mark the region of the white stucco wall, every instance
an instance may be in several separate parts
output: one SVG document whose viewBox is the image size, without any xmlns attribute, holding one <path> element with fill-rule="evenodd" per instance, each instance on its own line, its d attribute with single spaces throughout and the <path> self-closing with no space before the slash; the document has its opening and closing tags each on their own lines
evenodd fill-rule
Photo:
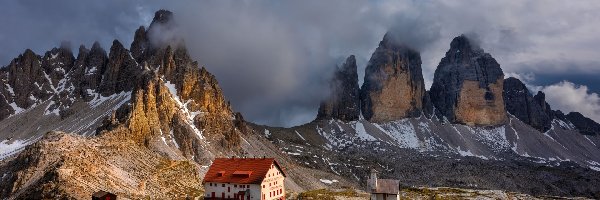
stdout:
<svg viewBox="0 0 600 200">
<path fill-rule="evenodd" d="M 243 188 L 239 185 L 250 186 L 251 200 L 254 199 L 259 199 L 260 191 L 259 185 L 255 184 L 239 184 L 223 183 L 208 182 L 204 184 L 205 192 L 205 197 L 211 198 L 212 192 L 215 192 L 215 197 L 220 198 L 221 198 L 223 193 L 225 193 L 225 198 L 233 198 L 235 193 L 236 194 L 240 191 L 245 191 L 249 188 Z M 245 200 L 248 198 L 244 198 Z M 252 195 L 255 194 L 257 195 Z"/>
<path fill-rule="evenodd" d="M 261 193 L 264 194 L 265 200 L 279 199 L 285 197 L 284 177 L 280 170 L 274 165 L 272 165 L 267 174 L 265 178 L 261 184 Z"/>
</svg>

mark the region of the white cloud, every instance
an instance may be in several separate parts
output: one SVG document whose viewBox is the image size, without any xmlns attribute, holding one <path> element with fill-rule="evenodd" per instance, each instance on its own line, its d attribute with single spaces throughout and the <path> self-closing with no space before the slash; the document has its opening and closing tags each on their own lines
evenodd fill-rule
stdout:
<svg viewBox="0 0 600 200">
<path fill-rule="evenodd" d="M 583 85 L 577 85 L 567 81 L 562 81 L 562 82 L 549 86 L 543 87 L 542 91 L 546 94 L 546 99 L 553 109 L 557 109 L 562 111 L 566 113 L 575 111 L 580 113 L 587 117 L 592 119 L 597 122 L 600 122 L 600 98 L 597 93 L 593 93 L 589 91 L 587 86 Z"/>
</svg>

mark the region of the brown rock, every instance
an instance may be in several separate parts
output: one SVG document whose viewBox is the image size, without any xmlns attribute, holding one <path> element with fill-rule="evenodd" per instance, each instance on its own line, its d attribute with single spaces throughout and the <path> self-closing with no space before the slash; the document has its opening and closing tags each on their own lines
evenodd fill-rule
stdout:
<svg viewBox="0 0 600 200">
<path fill-rule="evenodd" d="M 489 91 L 479 87 L 479 83 L 477 81 L 465 80 L 460 91 L 458 103 L 456 110 L 456 120 L 471 126 L 478 125 L 491 125 L 504 123 L 506 119 L 505 110 L 504 102 L 493 99 L 486 99 L 485 97 L 487 92 L 491 92 L 495 96 L 501 95 L 503 91 L 503 79 L 499 79 L 498 81 L 489 85 Z"/>
<path fill-rule="evenodd" d="M 415 117 L 421 115 L 423 106 L 423 98 L 425 94 L 424 83 L 421 67 L 421 59 L 419 53 L 401 44 L 398 44 L 391 35 L 386 34 L 371 58 L 365 72 L 365 80 L 361 90 L 361 108 L 363 116 L 368 120 L 372 122 L 385 122 L 410 117 Z"/>
</svg>

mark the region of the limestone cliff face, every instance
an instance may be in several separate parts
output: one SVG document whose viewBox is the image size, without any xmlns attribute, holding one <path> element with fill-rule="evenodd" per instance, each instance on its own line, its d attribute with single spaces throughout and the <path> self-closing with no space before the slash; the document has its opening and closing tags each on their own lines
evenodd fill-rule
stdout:
<svg viewBox="0 0 600 200">
<path fill-rule="evenodd" d="M 423 99 L 425 95 L 424 82 L 422 74 L 420 54 L 417 52 L 399 43 L 388 33 L 384 37 L 370 59 L 365 72 L 364 84 L 362 85 L 360 93 L 362 115 L 368 120 L 372 122 L 385 122 L 410 117 L 415 117 L 420 115 L 423 107 Z"/>
<path fill-rule="evenodd" d="M 330 82 L 330 96 L 322 102 L 319 108 L 316 120 L 337 119 L 347 121 L 358 120 L 360 115 L 360 104 L 357 67 L 355 57 L 352 55 L 346 59 L 345 63 L 341 67 L 337 67 Z"/>
<path fill-rule="evenodd" d="M 101 84 L 99 89 L 101 94 L 105 95 L 109 95 L 126 91 L 131 91 L 134 86 L 134 80 L 138 79 L 138 75 L 143 71 L 142 67 L 134 59 L 128 50 L 124 48 L 122 44 L 118 41 L 114 40 L 111 48 L 107 64 L 102 76 Z"/>
<path fill-rule="evenodd" d="M 215 77 L 191 59 L 181 38 L 175 36 L 163 37 L 159 33 L 176 28 L 171 11 L 159 10 L 149 28 L 140 27 L 136 32 L 130 51 L 115 39 L 107 53 L 96 41 L 90 49 L 80 45 L 77 57 L 71 52 L 69 44 L 65 42 L 58 48 L 53 49 L 40 56 L 29 50 L 13 60 L 8 66 L 0 69 L 0 121 L 43 104 L 42 112 L 43 116 L 56 115 L 62 119 L 77 113 L 81 107 L 95 107 L 103 102 L 121 99 L 120 109 L 109 107 L 102 116 L 110 115 L 109 119 L 94 118 L 92 124 L 99 124 L 104 121 L 95 131 L 108 133 L 116 129 L 127 129 L 128 136 L 139 144 L 167 154 L 172 158 L 193 158 L 198 161 L 207 161 L 210 154 L 205 151 L 222 152 L 239 148 L 239 136 L 246 127 L 241 115 L 234 113 L 219 86 Z M 170 150 L 166 147 L 180 150 L 180 154 Z M 211 143 L 210 148 L 201 146 Z M 88 116 L 79 112 L 79 116 Z"/>
<path fill-rule="evenodd" d="M 232 110 L 230 104 L 226 101 L 215 77 L 190 58 L 185 47 L 179 43 L 167 43 L 159 45 L 150 42 L 148 34 L 163 23 L 171 23 L 163 19 L 171 19 L 169 11 L 159 11 L 147 32 L 141 33 L 146 29 L 141 28 L 137 31 L 132 47 L 132 55 L 118 52 L 128 52 L 120 44 L 115 43 L 110 57 L 112 58 L 105 73 L 118 75 L 111 77 L 104 76 L 103 83 L 108 81 L 106 89 L 111 92 L 117 92 L 132 87 L 132 95 L 130 104 L 121 108 L 99 128 L 98 132 L 110 134 L 112 130 L 125 127 L 124 136 L 130 138 L 137 143 L 152 148 L 173 158 L 180 156 L 193 159 L 199 162 L 209 162 L 213 156 L 210 152 L 219 152 L 238 149 L 244 124 L 241 115 L 236 115 Z M 120 82 L 121 74 L 136 80 L 124 85 L 109 83 Z M 179 149 L 182 155 L 172 155 L 169 149 L 165 150 L 165 145 Z M 139 69 L 126 63 L 144 63 Z M 111 67 L 114 59 L 115 64 L 120 67 Z M 209 143 L 217 145 L 207 145 Z"/>
<path fill-rule="evenodd" d="M 461 36 L 454 38 L 446 55 L 440 62 L 434 74 L 434 80 L 430 92 L 430 96 L 433 103 L 440 112 L 442 116 L 447 118 L 450 122 L 457 123 L 462 123 L 470 125 L 497 125 L 505 123 L 507 119 L 503 96 L 503 90 L 504 76 L 501 67 L 490 54 L 486 53 L 479 47 L 462 34 Z"/>
<path fill-rule="evenodd" d="M 513 115 L 523 122 L 528 124 L 538 130 L 544 132 L 550 129 L 551 127 L 552 118 L 542 108 L 542 104 L 534 99 L 532 95 L 524 84 L 518 79 L 511 77 L 504 80 L 504 92 L 503 92 L 506 109 L 509 113 Z M 546 104 L 546 102 L 544 101 L 541 103 Z"/>
</svg>

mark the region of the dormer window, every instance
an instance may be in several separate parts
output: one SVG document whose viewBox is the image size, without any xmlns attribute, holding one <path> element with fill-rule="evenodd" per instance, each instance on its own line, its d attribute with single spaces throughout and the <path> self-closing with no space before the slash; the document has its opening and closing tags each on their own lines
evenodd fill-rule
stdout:
<svg viewBox="0 0 600 200">
<path fill-rule="evenodd" d="M 232 175 L 235 177 L 249 178 L 252 173 L 252 171 L 234 171 Z"/>
<path fill-rule="evenodd" d="M 219 171 L 218 173 L 217 171 L 217 176 L 220 177 L 224 176 L 225 172 L 226 171 Z"/>
</svg>

